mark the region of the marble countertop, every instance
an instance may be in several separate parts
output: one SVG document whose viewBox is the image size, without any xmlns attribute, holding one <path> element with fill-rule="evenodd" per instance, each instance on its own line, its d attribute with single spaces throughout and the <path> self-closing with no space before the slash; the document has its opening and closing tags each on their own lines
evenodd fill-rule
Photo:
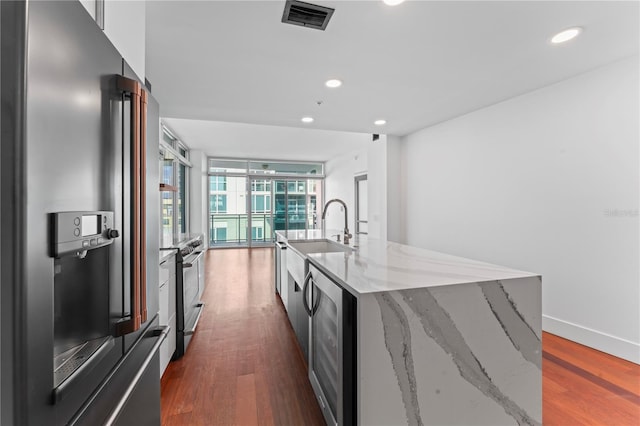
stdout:
<svg viewBox="0 0 640 426">
<path fill-rule="evenodd" d="M 336 230 L 330 231 L 323 231 L 319 229 L 315 229 L 311 230 L 299 230 L 277 231 L 275 232 L 277 237 L 278 237 L 278 241 L 310 241 L 328 239 L 330 235 L 334 235 L 340 232 Z"/>
<path fill-rule="evenodd" d="M 481 282 L 538 276 L 538 274 L 518 270 L 411 246 L 359 236 L 353 239 L 350 245 L 354 248 L 354 252 L 322 253 L 312 253 L 307 256 L 310 262 L 333 279 L 339 282 L 349 291 L 356 296 L 363 294 Z M 334 235 L 337 231 L 304 230 L 300 231 L 278 231 L 279 240 L 284 241 L 322 240 L 327 235 Z"/>
</svg>

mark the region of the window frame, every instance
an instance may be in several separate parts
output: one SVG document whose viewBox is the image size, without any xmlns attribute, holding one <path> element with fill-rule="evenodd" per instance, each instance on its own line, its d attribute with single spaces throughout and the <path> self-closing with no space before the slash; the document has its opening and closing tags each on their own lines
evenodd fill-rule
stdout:
<svg viewBox="0 0 640 426">
<path fill-rule="evenodd" d="M 159 145 L 160 156 L 165 157 L 168 153 L 172 158 L 172 185 L 179 189 L 176 191 L 171 191 L 172 205 L 172 234 L 175 236 L 183 233 L 187 234 L 190 233 L 190 184 L 192 163 L 189 160 L 190 151 L 189 147 L 178 138 L 172 130 L 167 127 L 165 123 L 161 123 L 161 128 L 162 136 Z M 180 198 L 179 178 L 180 170 L 180 166 L 184 166 L 184 192 L 182 201 L 184 205 L 184 233 L 180 227 L 179 220 L 180 211 L 178 201 Z M 161 220 L 161 236 L 163 227 L 163 220 Z M 162 196 L 161 199 L 161 216 L 162 214 Z M 164 174 L 161 178 L 164 178 Z"/>
<path fill-rule="evenodd" d="M 208 194 L 209 198 L 219 192 L 227 192 L 229 187 L 221 191 L 218 182 L 212 190 L 211 183 L 211 177 L 246 178 L 246 214 L 246 240 L 236 243 L 240 246 L 252 247 L 255 241 L 252 237 L 252 230 L 254 223 L 262 223 L 263 219 L 259 218 L 255 219 L 254 215 L 268 215 L 270 220 L 271 234 L 264 228 L 263 240 L 275 238 L 273 235 L 277 211 L 275 203 L 278 195 L 283 195 L 287 198 L 297 196 L 305 200 L 296 200 L 295 213 L 304 224 L 304 229 L 320 229 L 317 217 L 321 214 L 316 209 L 323 207 L 318 205 L 324 198 L 325 177 L 324 173 L 326 167 L 323 162 L 286 161 L 270 160 L 265 163 L 292 164 L 291 170 L 295 170 L 297 165 L 313 165 L 309 172 L 288 173 L 278 172 L 272 170 L 263 172 L 250 169 L 250 165 L 261 160 L 217 157 L 207 157 Z M 213 211 L 209 202 L 207 214 L 208 234 L 211 241 L 215 228 L 212 217 L 221 213 Z M 256 210 L 257 204 L 256 196 L 264 196 L 264 210 Z M 284 180 L 283 191 L 279 193 L 278 186 Z M 225 245 L 219 245 L 211 244 L 210 248 L 225 247 Z M 285 214 L 285 220 L 288 226 L 290 214 Z M 228 246 L 236 246 L 235 240 L 230 242 Z M 289 184 L 293 184 L 292 191 L 288 191 Z M 286 204 L 285 212 L 290 210 Z"/>
</svg>

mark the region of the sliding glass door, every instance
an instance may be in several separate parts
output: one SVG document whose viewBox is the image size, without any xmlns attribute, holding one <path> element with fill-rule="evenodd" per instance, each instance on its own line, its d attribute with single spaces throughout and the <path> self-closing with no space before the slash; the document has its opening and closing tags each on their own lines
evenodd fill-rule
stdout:
<svg viewBox="0 0 640 426">
<path fill-rule="evenodd" d="M 209 229 L 210 247 L 257 246 L 270 246 L 276 240 L 275 231 L 315 229 L 320 226 L 318 208 L 322 203 L 322 188 L 323 180 L 321 165 L 301 163 L 260 163 L 259 167 L 241 160 L 217 160 L 209 159 Z M 278 177 L 278 174 L 288 174 L 293 176 Z M 311 178 L 304 176 L 309 174 L 318 175 Z M 295 176 L 296 172 L 303 176 Z"/>
<path fill-rule="evenodd" d="M 247 178 L 243 176 L 229 176 L 215 175 L 209 177 L 209 229 L 211 246 L 242 246 L 247 244 L 247 227 L 248 223 L 247 210 Z"/>
<path fill-rule="evenodd" d="M 318 229 L 320 225 L 318 209 L 318 205 L 322 198 L 322 180 L 314 179 L 285 179 L 280 180 L 274 180 L 273 208 L 274 214 L 274 231 L 281 230 L 295 230 Z"/>
<path fill-rule="evenodd" d="M 306 180 L 294 180 L 292 181 L 287 181 L 287 216 L 288 230 L 302 230 L 306 229 Z"/>
<path fill-rule="evenodd" d="M 270 179 L 255 179 L 251 178 L 251 190 L 250 207 L 251 215 L 250 219 L 251 233 L 251 245 L 269 244 L 274 242 L 273 235 L 273 212 L 272 203 L 273 195 L 272 190 L 273 184 Z"/>
<path fill-rule="evenodd" d="M 302 179 L 251 179 L 251 211 L 252 245 L 271 244 L 276 240 L 275 231 L 284 230 L 295 230 L 316 229 L 318 222 L 316 210 L 318 198 L 321 194 L 322 180 Z"/>
</svg>

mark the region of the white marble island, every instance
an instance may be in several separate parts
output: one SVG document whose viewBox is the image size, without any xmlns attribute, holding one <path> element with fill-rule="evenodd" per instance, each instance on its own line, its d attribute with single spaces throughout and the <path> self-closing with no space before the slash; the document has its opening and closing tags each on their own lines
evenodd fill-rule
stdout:
<svg viewBox="0 0 640 426">
<path fill-rule="evenodd" d="M 352 244 L 358 247 L 353 252 L 308 254 L 309 262 L 357 298 L 357 421 L 363 425 L 435 425 L 456 424 L 463 425 L 542 424 L 541 333 L 541 279 L 538 275 L 399 244 L 361 238 Z M 315 230 L 316 234 L 284 233 L 279 237 L 290 240 L 322 239 L 323 235 Z"/>
</svg>

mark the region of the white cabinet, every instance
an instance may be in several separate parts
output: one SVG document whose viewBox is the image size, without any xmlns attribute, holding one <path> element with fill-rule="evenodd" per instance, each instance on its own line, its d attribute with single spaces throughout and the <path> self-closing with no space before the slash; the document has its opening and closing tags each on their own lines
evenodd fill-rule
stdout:
<svg viewBox="0 0 640 426">
<path fill-rule="evenodd" d="M 163 260 L 160 264 L 159 269 L 160 293 L 159 300 L 160 304 L 159 309 L 159 325 L 169 325 L 171 328 L 169 334 L 161 346 L 160 351 L 160 375 L 162 376 L 167 367 L 176 348 L 176 305 L 175 301 L 176 291 L 176 267 L 175 256 L 172 255 Z"/>
<path fill-rule="evenodd" d="M 145 17 L 146 7 L 144 1 L 129 1 L 105 0 L 104 17 L 104 32 L 119 52 L 138 76 L 140 80 L 144 82 L 145 76 Z"/>
<path fill-rule="evenodd" d="M 140 80 L 144 82 L 146 74 L 145 65 L 146 17 L 145 19 L 146 7 L 144 1 L 104 0 L 104 33 L 137 75 Z M 96 13 L 96 0 L 79 0 L 95 21 Z"/>
<path fill-rule="evenodd" d="M 299 254 L 295 251 L 290 248 L 286 250 L 286 266 L 288 271 L 296 282 L 297 282 L 301 285 L 303 284 L 306 273 L 306 259 Z"/>
<path fill-rule="evenodd" d="M 80 0 L 80 2 L 85 8 L 92 18 L 95 20 L 96 16 L 95 12 L 96 6 L 96 0 Z"/>
<path fill-rule="evenodd" d="M 289 246 L 285 251 L 286 255 L 287 280 L 282 282 L 287 284 L 287 313 L 297 338 L 305 359 L 308 359 L 309 335 L 309 317 L 303 305 L 305 276 L 308 269 L 308 261 Z M 307 301 L 309 300 L 307 295 Z"/>
</svg>

